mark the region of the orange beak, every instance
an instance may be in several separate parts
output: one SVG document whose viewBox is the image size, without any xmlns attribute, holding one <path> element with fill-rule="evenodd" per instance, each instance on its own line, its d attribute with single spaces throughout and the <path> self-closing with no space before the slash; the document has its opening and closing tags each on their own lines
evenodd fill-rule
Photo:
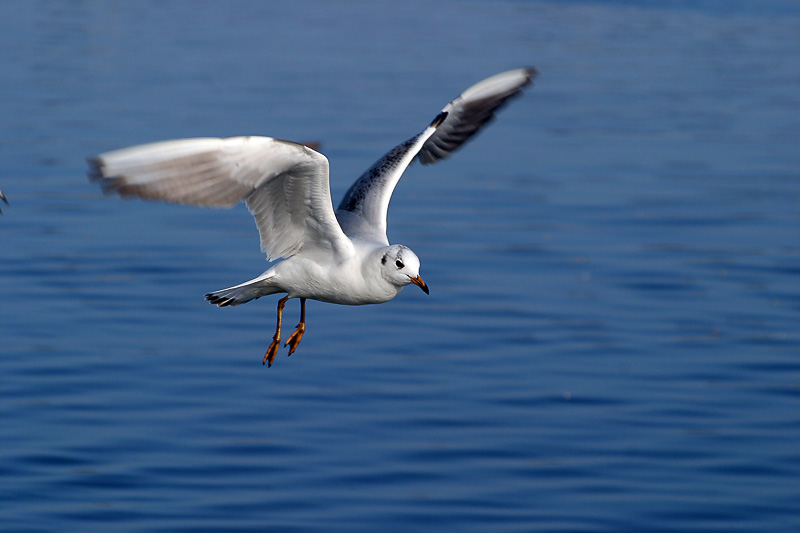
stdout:
<svg viewBox="0 0 800 533">
<path fill-rule="evenodd" d="M 409 276 L 410 281 L 422 289 L 426 294 L 430 294 L 429 291 L 427 284 L 423 281 L 421 277 L 419 276 L 413 278 Z"/>
</svg>

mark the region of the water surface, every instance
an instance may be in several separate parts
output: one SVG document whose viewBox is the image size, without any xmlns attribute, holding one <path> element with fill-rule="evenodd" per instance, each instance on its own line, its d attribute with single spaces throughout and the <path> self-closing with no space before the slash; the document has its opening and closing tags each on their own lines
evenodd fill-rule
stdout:
<svg viewBox="0 0 800 533">
<path fill-rule="evenodd" d="M 788 531 L 800 529 L 800 393 L 800 210 L 800 31 L 800 11 L 794 2 L 470 2 L 437 3 L 311 2 L 287 6 L 250 2 L 11 2 L 0 5 L 0 186 L 11 202 L 0 219 L 0 477 L 0 528 L 4 531 Z M 201 295 L 251 278 L 266 268 L 247 210 L 205 210 L 106 198 L 85 178 L 85 156 L 142 142 L 189 136 L 258 134 L 320 142 L 331 163 L 334 201 L 379 155 L 424 127 L 449 99 L 482 77 L 530 63 L 542 72 L 535 86 L 469 147 L 441 165 L 411 168 L 393 196 L 389 238 L 418 252 L 430 297 L 412 287 L 386 306 L 348 307 L 308 302 L 308 331 L 296 355 L 260 365 L 274 327 L 275 297 L 228 310 L 209 306 Z M 289 303 L 286 324 L 294 324 L 298 304 Z"/>
</svg>

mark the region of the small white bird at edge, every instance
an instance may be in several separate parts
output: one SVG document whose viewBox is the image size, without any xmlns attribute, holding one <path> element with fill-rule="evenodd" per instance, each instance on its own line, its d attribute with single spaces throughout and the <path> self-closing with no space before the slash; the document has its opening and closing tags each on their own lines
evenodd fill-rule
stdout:
<svg viewBox="0 0 800 533">
<path fill-rule="evenodd" d="M 381 158 L 352 185 L 334 212 L 330 194 L 328 159 L 305 145 L 267 137 L 200 138 L 164 141 L 104 153 L 89 159 L 90 179 L 98 182 L 106 193 L 201 206 L 230 207 L 243 200 L 258 225 L 262 250 L 270 261 L 280 260 L 260 276 L 241 284 L 206 294 L 206 300 L 221 307 L 239 305 L 269 294 L 286 293 L 278 302 L 276 331 L 262 362 L 272 364 L 280 346 L 282 312 L 288 299 L 300 298 L 300 321 L 286 342 L 291 356 L 305 333 L 305 299 L 351 305 L 374 304 L 390 301 L 408 284 L 415 284 L 428 294 L 429 290 L 419 273 L 421 261 L 413 251 L 402 245 L 389 245 L 386 233 L 388 207 L 392 192 L 408 165 L 417 158 L 424 165 L 446 158 L 492 119 L 496 111 L 531 82 L 537 71 L 530 67 L 503 72 L 475 84 L 447 105 L 422 132 L 395 147 Z"/>
</svg>

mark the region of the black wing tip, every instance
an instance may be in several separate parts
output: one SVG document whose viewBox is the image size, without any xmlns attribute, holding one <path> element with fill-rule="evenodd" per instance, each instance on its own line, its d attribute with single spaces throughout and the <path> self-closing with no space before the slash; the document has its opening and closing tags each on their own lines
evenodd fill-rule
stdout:
<svg viewBox="0 0 800 533">
<path fill-rule="evenodd" d="M 105 166 L 103 161 L 101 157 L 97 156 L 89 157 L 86 160 L 89 167 L 89 171 L 87 172 L 87 176 L 91 182 L 97 181 L 105 177 Z"/>
<path fill-rule="evenodd" d="M 98 183 L 103 193 L 108 195 L 117 194 L 122 197 L 130 195 L 126 181 L 124 176 L 120 175 L 114 176 L 108 175 L 103 158 L 99 156 L 87 157 L 87 163 L 89 167 L 87 174 L 89 181 L 93 183 Z"/>
<path fill-rule="evenodd" d="M 127 189 L 126 188 L 125 178 L 122 176 L 107 176 L 104 172 L 102 168 L 91 168 L 87 175 L 91 183 L 98 183 L 103 193 L 108 195 L 115 194 L 122 196 L 126 196 Z"/>
<path fill-rule="evenodd" d="M 540 71 L 535 67 L 531 66 L 527 66 L 522 69 L 525 70 L 528 80 L 531 80 L 536 77 L 540 74 Z"/>
<path fill-rule="evenodd" d="M 227 306 L 234 305 L 235 299 L 231 298 L 224 297 L 218 296 L 213 293 L 209 293 L 204 295 L 205 299 L 210 303 L 219 307 L 223 307 Z"/>
<path fill-rule="evenodd" d="M 535 78 L 539 76 L 540 72 L 538 69 L 532 66 L 522 67 L 522 69 L 525 73 L 525 79 L 520 86 L 520 89 L 528 85 L 532 85 Z"/>
<path fill-rule="evenodd" d="M 431 123 L 429 127 L 438 128 L 446 119 L 449 113 L 445 111 L 443 111 L 436 116 Z"/>
</svg>

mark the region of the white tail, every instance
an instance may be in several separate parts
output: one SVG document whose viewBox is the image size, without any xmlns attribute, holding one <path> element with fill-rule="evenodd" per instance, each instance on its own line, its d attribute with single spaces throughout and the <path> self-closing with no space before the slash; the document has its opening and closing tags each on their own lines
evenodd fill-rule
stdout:
<svg viewBox="0 0 800 533">
<path fill-rule="evenodd" d="M 281 290 L 270 286 L 267 282 L 273 275 L 271 272 L 268 276 L 265 274 L 242 284 L 213 292 L 205 295 L 206 300 L 221 307 L 240 305 L 263 296 L 280 292 Z"/>
</svg>

